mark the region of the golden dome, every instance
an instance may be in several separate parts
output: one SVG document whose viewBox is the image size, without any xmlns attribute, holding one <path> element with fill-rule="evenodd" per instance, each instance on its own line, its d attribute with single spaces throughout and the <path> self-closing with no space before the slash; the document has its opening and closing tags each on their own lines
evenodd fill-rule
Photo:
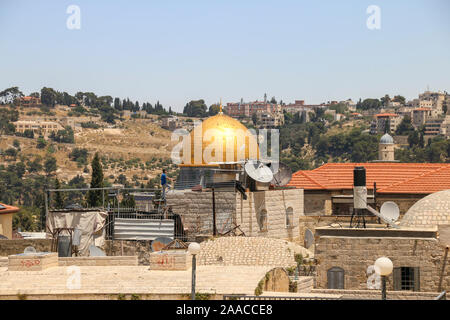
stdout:
<svg viewBox="0 0 450 320">
<path fill-rule="evenodd" d="M 216 115 L 208 118 L 194 128 L 190 133 L 189 138 L 185 141 L 191 145 L 183 145 L 183 150 L 191 150 L 190 155 L 183 152 L 183 165 L 203 166 L 214 165 L 218 162 L 234 162 L 249 159 L 259 158 L 259 150 L 256 139 L 246 127 L 238 121 L 220 112 Z"/>
</svg>

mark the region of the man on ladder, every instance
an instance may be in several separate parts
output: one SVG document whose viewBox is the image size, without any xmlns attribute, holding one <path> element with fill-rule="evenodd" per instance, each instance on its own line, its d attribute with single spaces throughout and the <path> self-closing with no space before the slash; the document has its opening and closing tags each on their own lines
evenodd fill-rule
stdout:
<svg viewBox="0 0 450 320">
<path fill-rule="evenodd" d="M 167 184 L 167 180 L 171 180 L 169 181 L 173 182 L 173 179 L 169 178 L 166 174 L 166 170 L 164 169 L 163 169 L 161 177 L 162 195 L 161 199 L 165 201 L 166 192 L 166 188 L 170 188 L 171 187 Z"/>
</svg>

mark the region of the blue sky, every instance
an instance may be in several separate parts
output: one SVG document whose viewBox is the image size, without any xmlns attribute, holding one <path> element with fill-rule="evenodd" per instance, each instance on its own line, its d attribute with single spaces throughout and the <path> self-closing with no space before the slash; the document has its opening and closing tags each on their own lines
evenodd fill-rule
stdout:
<svg viewBox="0 0 450 320">
<path fill-rule="evenodd" d="M 415 97 L 429 85 L 432 90 L 450 90 L 450 0 L 411 1 L 391 0 L 295 1 L 235 0 L 221 1 L 210 0 L 124 1 L 35 1 L 1 0 L 0 5 L 0 89 L 17 85 L 27 94 L 46 86 L 73 94 L 79 91 L 91 91 L 101 95 L 108 95 L 155 103 L 158 99 L 164 106 L 180 111 L 188 100 L 204 98 L 209 106 L 221 98 L 224 102 L 261 99 L 265 93 L 287 102 L 302 98 L 308 103 L 318 103 L 330 100 L 355 99 L 400 94 L 410 99 Z M 81 7 L 81 30 L 70 30 L 66 28 L 67 7 L 72 4 Z M 381 30 L 368 30 L 366 7 L 377 4 L 381 10 Z"/>
</svg>

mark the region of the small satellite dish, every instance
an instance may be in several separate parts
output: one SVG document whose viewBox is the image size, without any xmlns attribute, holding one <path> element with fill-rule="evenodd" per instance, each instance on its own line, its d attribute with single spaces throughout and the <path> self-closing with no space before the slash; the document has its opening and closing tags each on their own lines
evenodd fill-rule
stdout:
<svg viewBox="0 0 450 320">
<path fill-rule="evenodd" d="M 273 178 L 273 174 L 270 168 L 262 163 L 257 161 L 250 161 L 245 164 L 245 171 L 253 180 L 264 183 L 269 183 Z"/>
<path fill-rule="evenodd" d="M 283 163 L 278 163 L 278 168 L 277 172 L 274 172 L 274 167 L 277 167 L 272 165 L 270 167 L 273 173 L 273 178 L 271 182 L 271 184 L 272 184 L 279 187 L 284 186 L 290 182 L 292 176 L 292 172 L 290 168 L 288 166 Z"/>
<path fill-rule="evenodd" d="M 307 250 L 308 249 L 313 245 L 314 241 L 314 236 L 311 230 L 310 229 L 306 229 L 305 234 L 304 242 L 304 246 Z"/>
<path fill-rule="evenodd" d="M 380 213 L 385 217 L 391 221 L 394 222 L 398 220 L 400 213 L 399 207 L 398 206 L 395 202 L 389 201 L 385 202 L 384 202 L 380 209 Z"/>
<path fill-rule="evenodd" d="M 1 234 L 0 235 L 0 240 L 8 240 L 8 239 L 5 235 Z"/>
<path fill-rule="evenodd" d="M 30 246 L 29 246 L 25 248 L 24 251 L 24 255 L 29 255 L 36 254 L 36 249 L 34 247 Z"/>
<path fill-rule="evenodd" d="M 105 251 L 104 253 L 101 249 L 94 245 L 91 245 L 89 246 L 90 256 L 95 257 L 106 256 Z"/>
<path fill-rule="evenodd" d="M 159 237 L 154 240 L 153 240 L 151 244 L 151 248 L 152 252 L 156 252 L 159 251 L 163 248 L 169 244 L 173 241 L 173 239 L 166 237 Z"/>
</svg>

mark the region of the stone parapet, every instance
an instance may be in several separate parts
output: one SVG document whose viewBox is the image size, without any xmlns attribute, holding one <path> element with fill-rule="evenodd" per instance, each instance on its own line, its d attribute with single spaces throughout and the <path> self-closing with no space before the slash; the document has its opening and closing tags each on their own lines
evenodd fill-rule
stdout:
<svg viewBox="0 0 450 320">
<path fill-rule="evenodd" d="M 138 256 L 105 256 L 103 257 L 59 257 L 59 266 L 138 266 Z"/>
<path fill-rule="evenodd" d="M 187 251 L 183 250 L 173 250 L 171 251 L 162 251 L 154 252 L 150 253 L 150 270 L 186 270 L 192 267 L 192 257 Z"/>
<path fill-rule="evenodd" d="M 41 271 L 49 268 L 58 266 L 58 258 L 57 253 L 38 252 L 34 254 L 22 254 L 12 255 L 8 256 L 8 271 Z"/>
</svg>

